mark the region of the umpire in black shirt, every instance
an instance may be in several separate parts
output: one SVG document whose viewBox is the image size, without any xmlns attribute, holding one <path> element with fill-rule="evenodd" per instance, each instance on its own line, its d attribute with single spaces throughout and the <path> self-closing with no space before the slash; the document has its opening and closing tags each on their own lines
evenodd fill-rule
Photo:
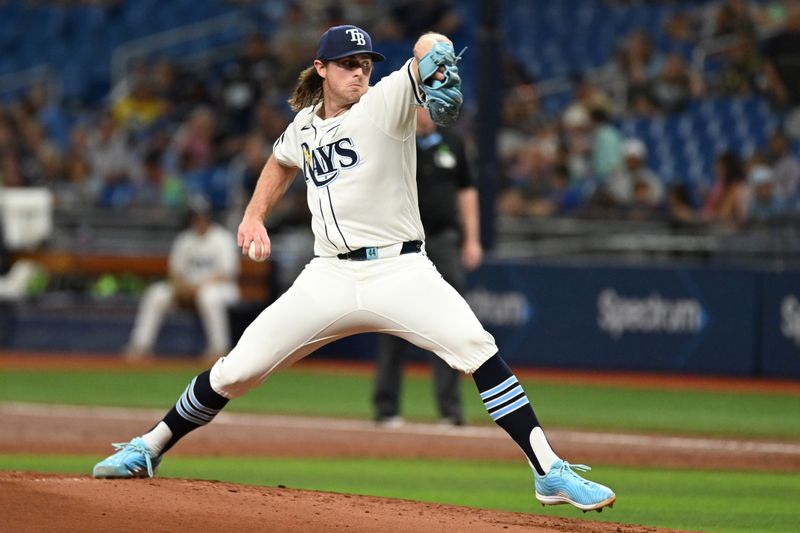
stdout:
<svg viewBox="0 0 800 533">
<path fill-rule="evenodd" d="M 463 140 L 453 132 L 438 129 L 425 109 L 419 108 L 417 112 L 417 179 L 421 217 L 425 232 L 427 254 L 445 280 L 461 293 L 464 289 L 466 272 L 479 266 L 484 255 L 480 240 L 478 195 L 476 186 L 466 158 Z M 382 334 L 379 341 L 376 382 L 374 396 L 375 419 L 380 425 L 395 425 L 401 423 L 399 404 L 404 353 L 408 345 L 402 338 Z M 462 425 L 464 421 L 460 393 L 460 374 L 438 357 L 432 356 L 435 392 L 438 409 L 442 422 L 453 425 Z"/>
</svg>

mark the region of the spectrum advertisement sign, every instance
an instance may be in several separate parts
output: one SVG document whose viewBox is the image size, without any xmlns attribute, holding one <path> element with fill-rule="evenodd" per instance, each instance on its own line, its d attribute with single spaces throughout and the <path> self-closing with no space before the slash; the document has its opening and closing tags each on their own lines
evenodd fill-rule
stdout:
<svg viewBox="0 0 800 533">
<path fill-rule="evenodd" d="M 466 298 L 486 328 L 496 337 L 501 355 L 513 362 L 535 366 L 711 373 L 735 375 L 752 375 L 757 369 L 755 328 L 758 297 L 758 274 L 752 272 L 698 268 L 590 267 L 488 263 L 470 277 Z"/>
<path fill-rule="evenodd" d="M 761 361 L 762 371 L 765 376 L 789 378 L 800 378 L 800 273 L 775 273 L 764 275 L 762 312 Z"/>
</svg>

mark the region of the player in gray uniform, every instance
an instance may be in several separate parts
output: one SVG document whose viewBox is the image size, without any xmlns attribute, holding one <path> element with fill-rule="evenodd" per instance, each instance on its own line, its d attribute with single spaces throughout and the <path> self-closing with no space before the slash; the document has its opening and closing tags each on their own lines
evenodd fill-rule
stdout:
<svg viewBox="0 0 800 533">
<path fill-rule="evenodd" d="M 379 332 L 396 335 L 438 355 L 452 367 L 472 375 L 490 416 L 522 447 L 534 474 L 537 499 L 544 504 L 570 503 L 586 511 L 612 505 L 616 495 L 608 488 L 580 477 L 569 463 L 559 458 L 551 448 L 516 377 L 498 355 L 493 337 L 485 331 L 464 299 L 444 281 L 425 254 L 415 179 L 416 106 L 425 105 L 434 117 L 450 117 L 461 101 L 452 43 L 445 36 L 432 33 L 421 36 L 414 46 L 414 58 L 370 88 L 369 79 L 373 62 L 385 59 L 373 50 L 369 34 L 356 26 L 336 26 L 323 33 L 313 65 L 302 72 L 290 103 L 298 114 L 281 137 L 277 140 L 239 226 L 237 241 L 245 254 L 254 242 L 259 258 L 270 254 L 270 241 L 263 222 L 299 170 L 305 179 L 315 241 L 315 255 L 291 287 L 252 322 L 231 352 L 192 380 L 173 408 L 149 432 L 117 447 L 120 451 L 94 466 L 94 477 L 152 476 L 166 451 L 188 432 L 210 422 L 228 401 L 263 383 L 273 372 L 299 360 L 323 345 L 356 333 Z"/>
</svg>

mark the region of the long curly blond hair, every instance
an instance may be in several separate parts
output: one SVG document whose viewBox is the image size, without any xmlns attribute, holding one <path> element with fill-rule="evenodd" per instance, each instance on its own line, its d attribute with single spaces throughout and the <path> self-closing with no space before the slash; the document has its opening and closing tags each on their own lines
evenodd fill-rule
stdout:
<svg viewBox="0 0 800 533">
<path fill-rule="evenodd" d="M 296 112 L 306 107 L 315 105 L 323 99 L 323 85 L 324 79 L 318 74 L 314 65 L 305 69 L 299 74 L 297 83 L 295 87 L 292 95 L 288 102 L 292 110 Z"/>
</svg>

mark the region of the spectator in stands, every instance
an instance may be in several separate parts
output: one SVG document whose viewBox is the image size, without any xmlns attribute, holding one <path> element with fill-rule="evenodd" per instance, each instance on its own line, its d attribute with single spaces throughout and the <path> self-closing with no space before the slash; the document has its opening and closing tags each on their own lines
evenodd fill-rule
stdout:
<svg viewBox="0 0 800 533">
<path fill-rule="evenodd" d="M 140 169 L 135 155 L 128 145 L 124 136 L 117 128 L 112 117 L 109 113 L 102 114 L 96 127 L 88 133 L 86 149 L 91 170 L 89 187 L 97 205 L 104 207 L 123 207 L 131 204 L 135 196 L 134 176 L 138 176 Z"/>
<path fill-rule="evenodd" d="M 151 356 L 159 330 L 168 311 L 175 306 L 197 309 L 208 341 L 204 357 L 215 360 L 229 351 L 230 341 L 227 307 L 239 301 L 239 291 L 237 280 L 240 262 L 235 235 L 212 220 L 209 202 L 200 199 L 192 201 L 189 228 L 178 235 L 171 248 L 169 258 L 169 280 L 154 283 L 145 292 L 140 303 L 129 343 L 125 349 L 126 356 L 133 361 Z"/>
<path fill-rule="evenodd" d="M 622 150 L 624 158 L 624 164 L 618 169 L 612 172 L 605 187 L 605 191 L 618 212 L 639 218 L 648 218 L 656 214 L 664 200 L 665 191 L 663 182 L 660 177 L 647 167 L 646 162 L 647 150 L 645 144 L 640 139 L 628 139 L 623 143 Z"/>
<path fill-rule="evenodd" d="M 462 24 L 461 18 L 450 0 L 399 0 L 390 9 L 391 19 L 397 29 L 397 38 L 404 39 L 413 39 L 426 32 L 433 31 L 451 36 L 455 40 L 455 36 Z"/>
<path fill-rule="evenodd" d="M 660 73 L 651 82 L 649 95 L 655 108 L 660 111 L 667 113 L 679 112 L 685 109 L 691 99 L 696 98 L 702 95 L 702 82 L 700 77 L 689 67 L 684 59 L 676 53 L 666 54 Z"/>
<path fill-rule="evenodd" d="M 785 214 L 787 205 L 785 199 L 777 193 L 774 173 L 771 168 L 765 165 L 756 165 L 751 170 L 748 176 L 748 183 L 749 189 L 748 193 L 747 220 L 751 222 L 767 222 L 775 219 Z"/>
<path fill-rule="evenodd" d="M 618 129 L 611 121 L 611 109 L 610 102 L 603 95 L 599 95 L 590 103 L 589 112 L 592 125 L 592 170 L 594 178 L 599 185 L 606 182 L 611 173 L 619 169 L 622 163 L 622 137 Z"/>
<path fill-rule="evenodd" d="M 544 176 L 548 173 L 553 164 L 558 144 L 558 140 L 555 130 L 549 124 L 539 106 L 538 94 L 533 84 L 521 83 L 509 89 L 505 94 L 502 110 L 502 122 L 498 138 L 498 149 L 502 164 L 502 173 L 505 183 L 505 189 L 498 199 L 498 210 L 512 216 L 523 216 L 527 211 L 527 205 L 531 198 L 536 195 Z"/>
<path fill-rule="evenodd" d="M 504 94 L 506 94 L 515 87 L 523 85 L 531 85 L 535 83 L 535 77 L 529 72 L 530 66 L 525 63 L 507 50 L 503 49 L 500 53 L 502 83 L 504 90 Z"/>
<path fill-rule="evenodd" d="M 263 137 L 257 133 L 249 135 L 241 152 L 235 156 L 227 166 L 226 175 L 226 181 L 228 188 L 228 218 L 232 224 L 237 224 L 243 213 L 247 203 L 253 192 L 264 165 L 270 153 L 269 146 Z"/>
<path fill-rule="evenodd" d="M 348 23 L 363 28 L 376 28 L 379 32 L 374 34 L 376 38 L 383 37 L 382 31 L 386 22 L 390 19 L 389 12 L 390 5 L 383 0 L 349 0 L 334 2 L 341 10 L 340 17 Z"/>
<path fill-rule="evenodd" d="M 262 95 L 265 93 L 266 88 L 274 84 L 274 77 L 279 67 L 280 60 L 274 52 L 273 48 L 263 35 L 256 33 L 252 33 L 246 37 L 243 49 L 237 61 L 245 74 L 245 77 L 255 83 L 257 92 Z"/>
<path fill-rule="evenodd" d="M 64 162 L 61 153 L 53 143 L 47 143 L 40 148 L 37 154 L 40 166 L 40 176 L 38 180 L 38 185 L 53 189 L 58 188 L 64 178 Z"/>
<path fill-rule="evenodd" d="M 562 117 L 567 115 L 576 108 L 581 108 L 587 115 L 595 102 L 608 100 L 608 96 L 604 90 L 594 81 L 589 77 L 579 74 L 572 76 L 571 80 L 572 90 L 572 100 L 563 113 Z M 614 110 L 610 109 L 613 115 Z"/>
<path fill-rule="evenodd" d="M 248 133 L 261 135 L 269 145 L 273 144 L 283 132 L 288 124 L 287 117 L 276 106 L 266 100 L 260 100 L 252 111 L 252 121 Z"/>
<path fill-rule="evenodd" d="M 505 161 L 504 169 L 505 185 L 503 192 L 498 196 L 498 208 L 501 213 L 512 216 L 526 216 L 528 209 L 528 203 L 537 194 L 545 163 L 533 144 L 529 143 L 519 147 L 511 153 Z"/>
<path fill-rule="evenodd" d="M 14 123 L 10 117 L 5 114 L 4 109 L 0 106 L 0 186 L 13 187 L 24 186 L 24 182 L 17 153 L 18 153 L 18 137 Z"/>
<path fill-rule="evenodd" d="M 179 162 L 179 168 L 186 172 L 208 169 L 214 163 L 216 155 L 215 150 L 216 118 L 212 110 L 207 107 L 199 107 L 194 110 L 189 117 L 178 129 L 172 139 L 171 149 L 175 151 L 173 155 Z"/>
<path fill-rule="evenodd" d="M 154 207 L 180 208 L 184 205 L 185 195 L 183 182 L 173 174 L 166 172 L 163 162 L 163 153 L 158 149 L 149 149 L 143 159 L 143 179 L 137 191 L 136 203 L 141 206 Z"/>
<path fill-rule="evenodd" d="M 66 149 L 69 138 L 69 119 L 66 111 L 53 97 L 53 90 L 43 83 L 34 85 L 24 96 L 24 105 L 27 110 L 27 114 L 41 124 L 49 141 L 55 144 L 60 152 Z"/>
<path fill-rule="evenodd" d="M 131 60 L 126 66 L 124 74 L 111 88 L 107 97 L 107 101 L 113 104 L 128 96 L 132 92 L 133 88 L 138 82 L 150 80 L 149 63 L 146 58 L 142 56 L 131 58 Z"/>
<path fill-rule="evenodd" d="M 794 0 L 767 0 L 763 2 L 751 2 L 750 7 L 758 32 L 763 35 L 770 35 L 779 31 L 785 26 L 788 15 L 788 11 L 789 3 Z"/>
<path fill-rule="evenodd" d="M 742 160 L 738 155 L 731 151 L 725 151 L 717 157 L 714 167 L 714 181 L 712 189 L 705 195 L 702 214 L 705 220 L 709 222 L 718 222 L 733 228 L 746 219 L 746 195 L 745 172 Z"/>
<path fill-rule="evenodd" d="M 208 88 L 208 84 L 195 73 L 181 69 L 170 60 L 166 58 L 161 58 L 156 61 L 148 75 L 148 80 L 151 84 L 156 95 L 164 107 L 164 118 L 170 122 L 179 121 L 186 117 L 193 109 L 203 105 L 210 105 L 213 100 Z"/>
<path fill-rule="evenodd" d="M 653 107 L 651 93 L 651 82 L 661 69 L 662 59 L 656 51 L 646 30 L 642 29 L 636 29 L 630 33 L 624 42 L 622 52 L 615 55 L 615 60 L 620 63 L 618 67 L 627 86 L 627 96 L 628 108 L 638 114 L 645 115 L 652 113 Z"/>
<path fill-rule="evenodd" d="M 18 127 L 21 141 L 18 145 L 17 155 L 23 182 L 27 186 L 46 186 L 45 167 L 47 161 L 59 163 L 61 155 L 57 145 L 48 138 L 42 125 L 26 113 L 21 113 L 18 118 Z"/>
<path fill-rule="evenodd" d="M 762 67 L 756 38 L 752 33 L 739 32 L 736 36 L 736 42 L 724 52 L 724 63 L 715 89 L 725 95 L 734 96 L 748 95 L 755 92 Z"/>
<path fill-rule="evenodd" d="M 670 40 L 682 48 L 694 46 L 700 40 L 703 29 L 703 15 L 690 11 L 678 11 L 668 16 L 664 23 L 664 29 Z"/>
<path fill-rule="evenodd" d="M 497 145 L 500 158 L 507 162 L 516 159 L 519 151 L 524 149 L 531 141 L 531 137 L 546 126 L 547 122 L 539 106 L 539 99 L 534 84 L 521 83 L 510 88 L 504 92 L 504 96 L 501 113 L 502 121 L 497 138 Z"/>
<path fill-rule="evenodd" d="M 144 157 L 142 166 L 144 177 L 136 193 L 136 203 L 140 205 L 151 206 L 161 205 L 161 188 L 164 182 L 164 170 L 161 164 L 161 153 L 151 149 Z"/>
<path fill-rule="evenodd" d="M 219 94 L 215 98 L 218 104 L 217 113 L 221 120 L 221 127 L 224 134 L 228 136 L 240 136 L 248 130 L 251 113 L 256 101 L 260 98 L 260 85 L 252 78 L 248 74 L 240 64 L 233 63 L 225 67 L 218 90 Z"/>
<path fill-rule="evenodd" d="M 696 209 L 693 191 L 689 184 L 684 181 L 681 181 L 671 186 L 668 190 L 666 204 L 666 215 L 669 221 L 677 226 L 697 223 L 701 221 Z"/>
<path fill-rule="evenodd" d="M 84 124 L 77 123 L 70 132 L 70 142 L 64 160 L 64 169 L 65 175 L 62 184 L 55 189 L 56 201 L 63 207 L 73 207 L 91 205 L 94 201 L 94 192 L 91 187 L 92 171 L 89 159 L 88 138 L 88 132 Z"/>
<path fill-rule="evenodd" d="M 562 117 L 563 135 L 562 143 L 563 149 L 560 153 L 560 161 L 567 167 L 571 183 L 591 186 L 593 176 L 592 163 L 592 153 L 591 120 L 589 113 L 583 105 L 572 105 L 567 108 Z"/>
<path fill-rule="evenodd" d="M 172 113 L 172 106 L 181 98 L 178 81 L 178 72 L 173 62 L 167 58 L 159 58 L 152 67 L 149 80 L 153 91 L 158 99 L 162 102 L 165 107 L 165 113 Z"/>
<path fill-rule="evenodd" d="M 790 108 L 800 104 L 800 62 L 798 58 L 800 54 L 800 4 L 791 1 L 787 6 L 788 11 L 785 29 L 765 41 L 761 51 L 766 82 L 766 90 L 768 95 L 777 106 L 784 108 Z"/>
<path fill-rule="evenodd" d="M 743 32 L 751 34 L 755 33 L 756 27 L 754 15 L 747 0 L 724 0 L 720 5 L 714 16 L 714 24 L 713 37 L 719 37 L 737 34 Z"/>
<path fill-rule="evenodd" d="M 570 183 L 569 172 L 565 165 L 557 165 L 550 175 L 543 193 L 531 201 L 527 209 L 527 213 L 533 216 L 555 216 L 573 213 L 581 207 L 583 202 L 582 192 L 579 186 Z"/>
<path fill-rule="evenodd" d="M 510 88 L 506 93 L 503 102 L 502 112 L 503 126 L 517 131 L 525 135 L 532 135 L 548 122 L 547 121 L 539 105 L 539 99 L 535 84 L 523 83 Z"/>
<path fill-rule="evenodd" d="M 260 34 L 251 34 L 247 38 L 240 56 L 225 68 L 217 91 L 216 98 L 223 131 L 229 135 L 237 136 L 242 135 L 252 127 L 252 111 L 256 104 L 275 87 L 275 78 L 279 68 L 278 60 L 272 53 L 267 41 Z"/>
<path fill-rule="evenodd" d="M 296 80 L 296 73 L 304 68 L 306 58 L 315 55 L 318 36 L 317 26 L 309 23 L 311 19 L 301 3 L 295 1 L 291 1 L 288 5 L 281 20 L 276 24 L 276 30 L 271 39 L 272 45 L 275 50 L 279 50 L 281 59 L 277 83 L 282 87 L 290 87 Z"/>
<path fill-rule="evenodd" d="M 0 150 L 0 186 L 11 187 L 20 187 L 25 185 L 19 167 L 19 162 L 14 152 L 9 149 Z"/>
<path fill-rule="evenodd" d="M 134 136 L 141 134 L 145 131 L 155 122 L 162 117 L 165 111 L 164 103 L 158 97 L 153 87 L 152 80 L 136 80 L 129 94 L 118 100 L 112 107 L 112 114 L 117 125 L 122 131 Z"/>
<path fill-rule="evenodd" d="M 765 162 L 771 166 L 774 174 L 774 181 L 775 193 L 789 203 L 794 204 L 800 197 L 800 160 L 791 150 L 791 142 L 787 135 L 782 130 L 777 130 L 770 135 L 766 152 L 764 156 Z"/>
<path fill-rule="evenodd" d="M 218 133 L 216 126 L 216 118 L 211 108 L 203 106 L 193 110 L 190 116 L 177 130 L 170 141 L 169 147 L 165 155 L 165 163 L 167 172 L 181 176 L 188 195 L 211 195 L 210 183 L 214 165 L 217 161 Z"/>
</svg>

